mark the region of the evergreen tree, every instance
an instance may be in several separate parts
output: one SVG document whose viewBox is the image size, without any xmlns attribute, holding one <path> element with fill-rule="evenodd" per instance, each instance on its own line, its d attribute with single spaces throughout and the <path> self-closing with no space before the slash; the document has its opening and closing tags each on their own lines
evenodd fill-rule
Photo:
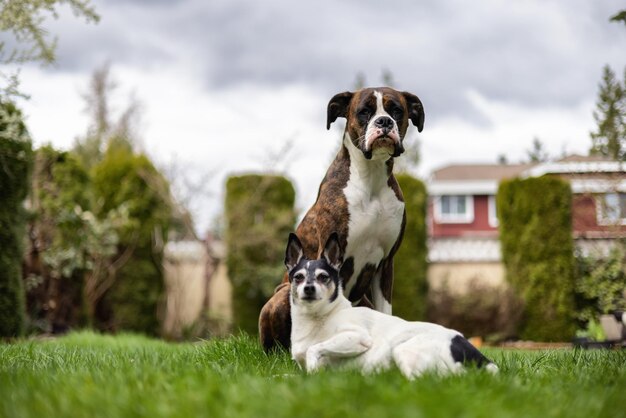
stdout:
<svg viewBox="0 0 626 418">
<path fill-rule="evenodd" d="M 23 245 L 25 234 L 25 223 L 27 215 L 24 209 L 24 201 L 28 192 L 29 179 L 32 165 L 32 146 L 26 127 L 23 122 L 21 112 L 15 107 L 13 103 L 0 100 L 0 168 L 0 220 L 0 337 L 13 337 L 20 336 L 24 330 L 25 321 L 24 308 L 25 304 L 22 280 L 22 267 Z"/>
<path fill-rule="evenodd" d="M 536 163 L 548 161 L 549 157 L 548 153 L 545 150 L 544 144 L 538 137 L 534 137 L 533 140 L 531 149 L 527 151 L 528 161 L 532 163 Z"/>
<path fill-rule="evenodd" d="M 605 156 L 617 160 L 626 160 L 626 87 L 621 84 L 610 67 L 607 64 L 604 68 L 602 80 L 599 86 L 598 100 L 596 104 L 596 109 L 593 113 L 593 117 L 597 124 L 597 131 L 591 132 L 592 146 L 589 154 Z"/>
<path fill-rule="evenodd" d="M 626 10 L 621 10 L 621 11 L 617 13 L 609 19 L 611 20 L 609 21 L 620 22 L 621 22 L 626 25 Z"/>
<path fill-rule="evenodd" d="M 503 180 L 500 184 L 497 194 L 497 202 L 502 258 L 506 271 L 506 280 L 525 302 L 525 307 L 519 336 L 523 339 L 542 341 L 564 341 L 572 337 L 575 329 L 575 314 L 574 295 L 575 273 L 574 244 L 572 236 L 572 193 L 568 182 L 555 177 L 543 176 L 524 179 Z"/>
</svg>

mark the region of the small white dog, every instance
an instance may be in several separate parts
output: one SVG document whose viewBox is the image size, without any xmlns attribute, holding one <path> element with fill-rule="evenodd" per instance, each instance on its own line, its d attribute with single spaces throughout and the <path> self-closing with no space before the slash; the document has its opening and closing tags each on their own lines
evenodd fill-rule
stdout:
<svg viewBox="0 0 626 418">
<path fill-rule="evenodd" d="M 295 234 L 290 234 L 285 259 L 291 285 L 290 297 L 292 322 L 291 351 L 293 359 L 310 373 L 324 366 L 345 365 L 359 368 L 366 373 L 389 369 L 394 363 L 409 380 L 427 371 L 443 374 L 461 372 L 464 362 L 471 362 L 492 372 L 497 372 L 497 366 L 484 356 L 458 332 L 432 323 L 420 322 L 410 322 L 363 307 L 353 307 L 343 294 L 339 271 L 341 267 L 343 254 L 336 233 L 329 236 L 319 260 L 309 260 L 304 257 L 302 245 Z"/>
</svg>

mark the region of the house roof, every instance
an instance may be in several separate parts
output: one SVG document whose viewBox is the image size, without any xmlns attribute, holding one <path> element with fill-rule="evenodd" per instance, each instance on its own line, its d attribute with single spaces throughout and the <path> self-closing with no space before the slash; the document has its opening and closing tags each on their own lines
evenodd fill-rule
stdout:
<svg viewBox="0 0 626 418">
<path fill-rule="evenodd" d="M 565 162 L 616 162 L 612 159 L 607 157 L 595 155 L 584 156 L 582 155 L 573 154 L 564 157 L 556 161 L 556 162 L 560 163 Z"/>
<path fill-rule="evenodd" d="M 626 163 L 609 159 L 601 156 L 592 156 L 570 155 L 556 161 L 538 163 L 516 164 L 452 164 L 434 171 L 429 178 L 429 192 L 434 195 L 463 194 L 495 194 L 501 180 L 517 177 L 525 178 L 550 174 L 557 174 L 562 176 L 591 174 L 595 177 L 572 181 L 572 188 L 575 193 L 591 192 L 603 192 L 610 189 L 626 190 Z M 620 183 L 616 189 L 614 182 L 610 184 L 601 176 L 614 175 L 617 174 Z"/>
<path fill-rule="evenodd" d="M 487 180 L 500 180 L 513 177 L 520 175 L 528 169 L 534 166 L 534 164 L 452 164 L 434 171 L 431 177 L 431 181 Z"/>
</svg>

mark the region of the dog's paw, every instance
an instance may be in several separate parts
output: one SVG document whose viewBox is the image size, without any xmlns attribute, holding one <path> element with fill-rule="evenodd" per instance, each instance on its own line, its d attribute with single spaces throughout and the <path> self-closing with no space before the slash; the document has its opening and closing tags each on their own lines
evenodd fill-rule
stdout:
<svg viewBox="0 0 626 418">
<path fill-rule="evenodd" d="M 309 374 L 316 371 L 322 367 L 322 358 L 320 353 L 314 350 L 308 350 L 306 357 L 306 369 Z"/>
<path fill-rule="evenodd" d="M 361 338 L 360 343 L 360 345 L 367 349 L 370 349 L 373 345 L 373 340 L 370 335 L 365 335 Z"/>
</svg>

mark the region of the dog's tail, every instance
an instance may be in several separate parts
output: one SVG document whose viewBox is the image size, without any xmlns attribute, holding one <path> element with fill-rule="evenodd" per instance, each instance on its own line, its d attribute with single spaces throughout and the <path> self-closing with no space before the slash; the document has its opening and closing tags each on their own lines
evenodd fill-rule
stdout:
<svg viewBox="0 0 626 418">
<path fill-rule="evenodd" d="M 475 364 L 479 368 L 485 367 L 484 368 L 491 373 L 497 373 L 499 369 L 495 363 L 494 363 L 486 357 L 465 338 L 461 335 L 457 335 L 452 339 L 450 348 L 452 357 L 455 362 Z"/>
</svg>

